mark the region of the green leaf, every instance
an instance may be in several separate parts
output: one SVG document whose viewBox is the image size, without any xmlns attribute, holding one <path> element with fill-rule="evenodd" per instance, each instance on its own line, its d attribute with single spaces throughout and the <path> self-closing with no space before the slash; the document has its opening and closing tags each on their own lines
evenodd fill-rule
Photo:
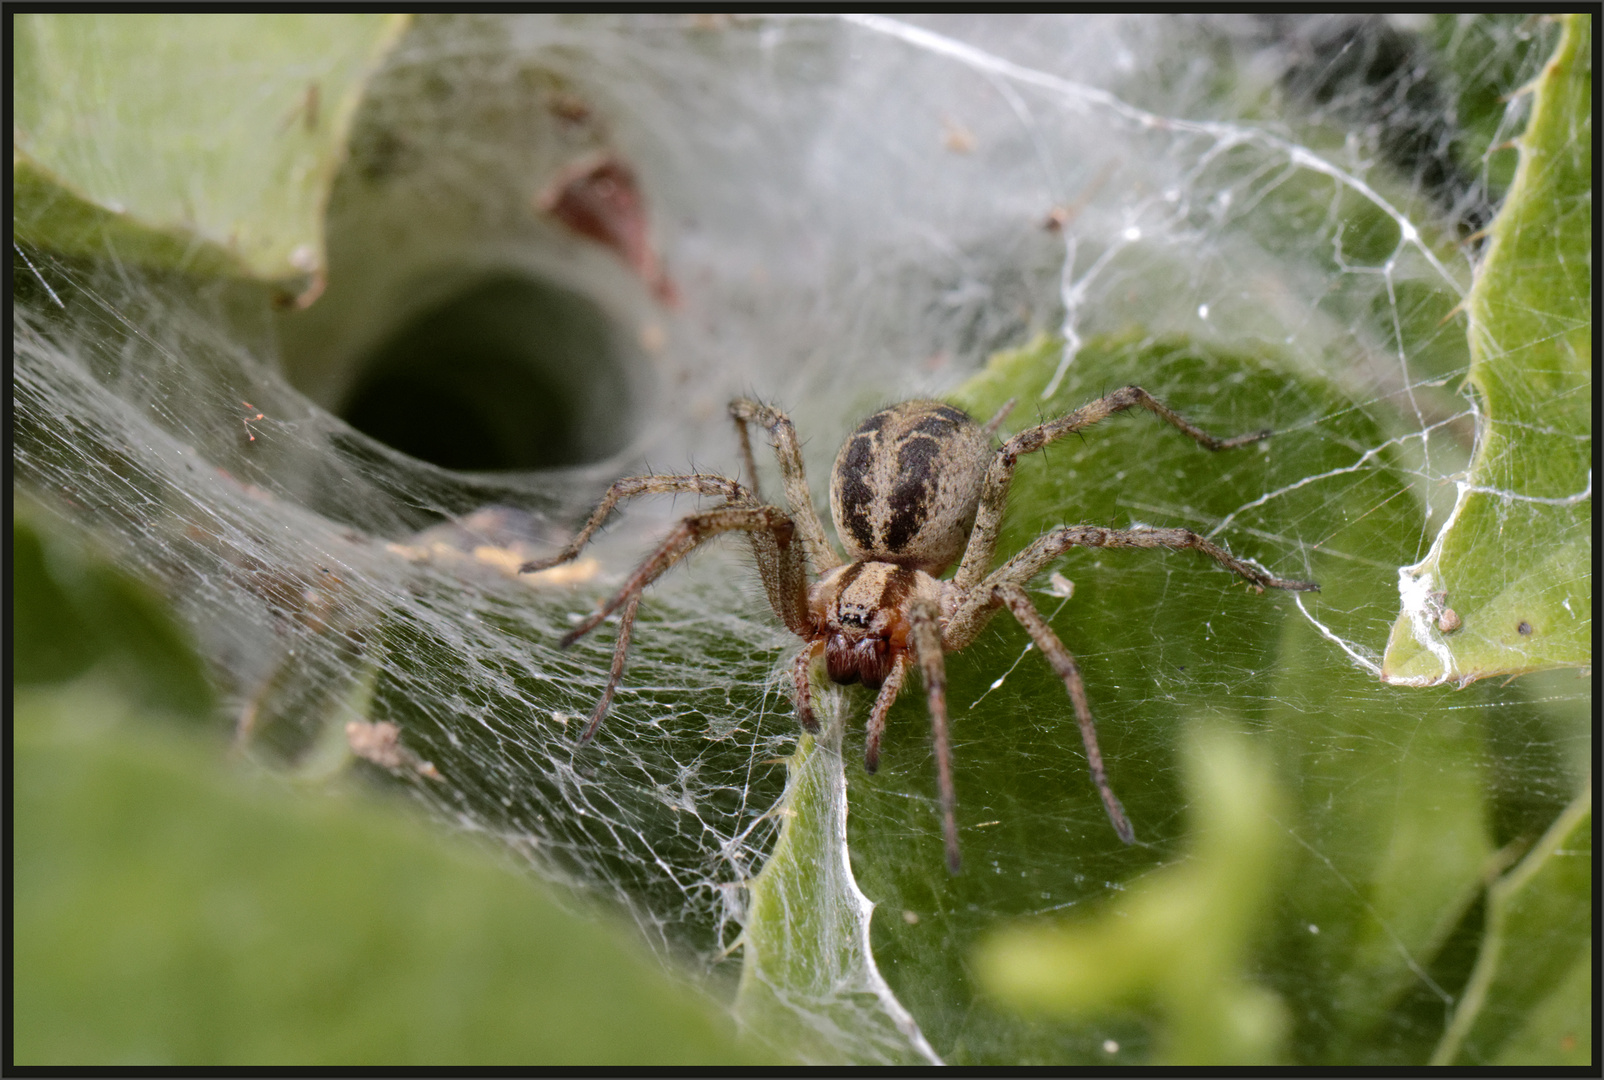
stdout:
<svg viewBox="0 0 1604 1080">
<path fill-rule="evenodd" d="M 1403 610 L 1393 627 L 1382 667 L 1385 680 L 1417 686 L 1591 663 L 1591 407 L 1592 88 L 1590 15 L 1570 15 L 1553 58 L 1533 87 L 1532 116 L 1520 143 L 1520 163 L 1467 302 L 1472 363 L 1469 380 L 1481 402 L 1482 432 L 1470 473 L 1460 486 L 1458 503 L 1425 559 L 1400 572 Z"/>
<path fill-rule="evenodd" d="M 976 956 L 977 980 L 991 992 L 1017 1009 L 1092 1018 L 1153 998 L 1166 1018 L 1167 1034 L 1154 1056 L 1170 1064 L 1263 1064 L 1281 1059 L 1289 1020 L 1283 1002 L 1251 978 L 1249 963 L 1254 931 L 1270 898 L 1280 841 L 1274 823 L 1286 812 L 1267 758 L 1250 740 L 1221 727 L 1203 724 L 1190 730 L 1185 751 L 1186 787 L 1193 800 L 1193 848 L 1180 863 L 1150 875 L 1098 914 L 1061 924 L 1030 924 L 1003 929 L 982 942 Z"/>
<path fill-rule="evenodd" d="M 1488 889 L 1486 926 L 1477 965 L 1444 1038 L 1433 1056 L 1432 1064 L 1549 1064 L 1590 1050 L 1591 981 L 1578 982 L 1578 970 L 1588 968 L 1586 958 L 1591 956 L 1592 882 L 1591 793 L 1582 794 L 1522 860 Z"/>
<path fill-rule="evenodd" d="M 93 662 L 95 653 L 90 646 L 92 630 L 76 612 L 66 591 L 54 580 L 47 563 L 43 539 L 28 521 L 25 507 L 20 509 L 13 522 L 11 600 L 16 635 L 12 655 L 14 677 L 21 684 L 62 681 L 80 674 Z"/>
<path fill-rule="evenodd" d="M 1593 993 L 1591 942 L 1586 950 L 1576 958 L 1570 970 L 1538 1008 L 1533 1010 L 1525 1026 L 1505 1044 L 1495 1064 L 1508 1067 L 1529 1067 L 1535 1063 L 1575 1066 L 1592 1065 Z"/>
<path fill-rule="evenodd" d="M 97 666 L 146 707 L 196 718 L 209 717 L 215 703 L 209 676 L 187 632 L 176 621 L 166 601 L 150 586 L 119 569 L 104 555 L 69 541 L 48 515 L 24 499 L 19 502 L 12 532 L 16 678 L 20 684 L 51 683 L 73 678 Z"/>
<path fill-rule="evenodd" d="M 913 1064 L 934 1060 L 934 1054 L 875 970 L 870 952 L 869 921 L 873 906 L 852 881 L 840 840 L 846 824 L 847 804 L 841 750 L 840 696 L 835 694 L 821 716 L 826 728 L 818 741 L 805 735 L 788 761 L 790 776 L 783 813 L 787 816 L 770 858 L 748 888 L 747 923 L 741 938 L 742 964 L 736 1011 L 743 1024 L 810 1063 L 852 1063 L 860 1058 L 851 1048 L 874 1045 L 885 1061 Z"/>
<path fill-rule="evenodd" d="M 372 14 L 50 14 L 17 15 L 14 27 L 14 221 L 17 240 L 68 255 L 117 258 L 202 274 L 227 273 L 278 281 L 305 277 L 323 266 L 323 210 L 338 166 L 344 157 L 349 124 L 369 70 L 405 28 L 405 18 Z"/>
<path fill-rule="evenodd" d="M 119 260 L 154 267 L 172 267 L 196 276 L 248 276 L 252 270 L 231 250 L 198 235 L 187 226 L 157 225 L 95 201 L 32 159 L 19 147 L 14 150 L 13 204 L 15 237 L 20 243 L 51 249 L 66 254 L 92 257 L 113 252 Z"/>
<path fill-rule="evenodd" d="M 106 684 L 81 683 L 19 696 L 15 764 L 15 1062 L 28 1066 L 339 1065 L 753 1064 L 765 1058 L 738 1042 L 718 1006 L 669 976 L 637 946 L 626 928 L 575 916 L 490 855 L 447 841 L 413 816 L 360 799 L 310 796 L 219 761 L 214 747 L 147 720 Z"/>
</svg>

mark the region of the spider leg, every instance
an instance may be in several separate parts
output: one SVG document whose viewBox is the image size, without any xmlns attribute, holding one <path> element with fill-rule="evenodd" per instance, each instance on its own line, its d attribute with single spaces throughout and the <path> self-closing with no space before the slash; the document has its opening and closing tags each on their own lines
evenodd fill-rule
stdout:
<svg viewBox="0 0 1604 1080">
<path fill-rule="evenodd" d="M 1107 779 L 1082 678 L 1074 658 L 1034 607 L 1023 588 L 1016 584 L 1006 583 L 993 587 L 992 594 L 1005 604 L 1030 635 L 1044 656 L 1064 682 L 1075 712 L 1093 779 L 1115 830 L 1125 844 L 1135 843 L 1134 831 Z"/>
<path fill-rule="evenodd" d="M 780 469 L 787 502 L 806 551 L 816 572 L 821 574 L 840 565 L 842 561 L 827 541 L 807 483 L 799 442 L 792 422 L 783 412 L 750 399 L 736 399 L 729 403 L 729 412 L 736 425 L 746 467 L 752 471 L 752 481 L 755 489 L 756 474 L 746 427 L 748 422 L 758 423 L 768 430 Z"/>
<path fill-rule="evenodd" d="M 609 708 L 622 675 L 640 600 L 640 594 L 636 593 L 627 601 L 622 614 L 609 677 L 602 696 L 597 705 L 590 720 L 577 743 L 582 746 L 593 738 Z"/>
<path fill-rule="evenodd" d="M 955 795 L 952 775 L 943 650 L 938 608 L 930 602 L 917 602 L 910 607 L 909 614 L 912 641 L 925 686 L 937 759 L 938 791 L 941 806 L 947 865 L 951 873 L 958 874 L 961 864 L 955 818 Z"/>
<path fill-rule="evenodd" d="M 881 742 L 885 728 L 887 713 L 901 691 L 907 667 L 906 654 L 898 652 L 891 669 L 881 687 L 871 712 L 866 733 L 865 771 L 872 774 L 877 771 Z"/>
<path fill-rule="evenodd" d="M 1052 529 L 988 577 L 988 581 L 995 583 L 1012 582 L 1020 584 L 1032 577 L 1059 555 L 1073 547 L 1109 548 L 1195 550 L 1248 581 L 1256 589 L 1272 588 L 1296 591 L 1319 591 L 1318 583 L 1277 578 L 1250 563 L 1232 556 L 1229 552 L 1187 529 L 1146 527 L 1131 529 L 1110 529 L 1097 526 L 1077 525 Z"/>
<path fill-rule="evenodd" d="M 1021 431 L 1007 441 L 996 453 L 986 477 L 977 514 L 962 561 L 953 580 L 958 587 L 967 590 L 975 587 L 985 578 L 995 552 L 996 541 L 1018 457 L 1040 449 L 1061 438 L 1095 424 L 1113 414 L 1138 406 L 1148 410 L 1208 450 L 1232 449 L 1264 439 L 1273 433 L 1268 429 L 1222 440 L 1196 427 L 1139 387 L 1128 385 L 1059 418 Z"/>
<path fill-rule="evenodd" d="M 814 634 L 812 618 L 808 610 L 808 577 L 806 557 L 801 544 L 791 542 L 794 526 L 790 518 L 777 508 L 770 506 L 768 510 L 784 522 L 783 526 L 760 527 L 747 533 L 759 571 L 759 575 L 772 608 L 777 616 L 790 631 L 806 641 Z"/>
<path fill-rule="evenodd" d="M 1017 404 L 1017 397 L 1010 397 L 983 426 L 982 430 L 988 435 L 993 435 L 998 429 L 1006 418 L 1013 410 Z"/>
<path fill-rule="evenodd" d="M 767 533 L 774 543 L 774 551 L 782 558 L 795 549 L 791 542 L 795 527 L 786 513 L 773 506 L 727 507 L 684 517 L 653 554 L 644 561 L 620 590 L 594 613 L 562 638 L 560 644 L 565 648 L 592 629 L 706 540 L 726 532 L 743 531 L 754 534 Z M 792 617 L 800 618 L 806 607 L 805 577 L 792 573 L 787 576 L 802 587 L 796 596 L 789 598 L 790 606 L 780 612 L 790 626 Z"/>
<path fill-rule="evenodd" d="M 1073 547 L 1106 548 L 1195 550 L 1248 581 L 1257 592 L 1269 588 L 1299 591 L 1319 591 L 1318 583 L 1278 578 L 1186 529 L 1163 528 L 1110 529 L 1096 526 L 1080 525 L 1053 528 L 983 580 L 980 586 L 971 590 L 950 619 L 947 634 L 949 648 L 960 649 L 970 644 L 1000 603 L 995 587 L 1006 584 L 1023 585 L 1059 556 Z"/>
<path fill-rule="evenodd" d="M 731 417 L 735 425 L 741 461 L 748 488 L 756 499 L 762 501 L 759 478 L 755 457 L 752 448 L 746 417 L 742 415 L 737 415 L 732 404 Z"/>
<path fill-rule="evenodd" d="M 813 641 L 801 651 L 793 662 L 791 673 L 795 705 L 799 722 L 806 731 L 816 734 L 820 729 L 813 706 L 811 683 L 811 668 L 823 646 L 822 639 Z"/>
<path fill-rule="evenodd" d="M 735 481 L 711 474 L 691 474 L 687 475 L 651 475 L 620 479 L 610 486 L 584 526 L 557 555 L 524 563 L 518 572 L 528 573 L 551 568 L 574 559 L 617 504 L 626 499 L 648 494 L 692 493 L 725 497 L 731 505 L 757 505 L 753 495 Z"/>
</svg>

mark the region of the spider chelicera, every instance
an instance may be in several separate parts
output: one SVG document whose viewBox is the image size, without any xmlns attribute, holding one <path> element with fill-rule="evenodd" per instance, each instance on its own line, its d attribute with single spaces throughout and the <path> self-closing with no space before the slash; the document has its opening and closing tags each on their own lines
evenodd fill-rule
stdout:
<svg viewBox="0 0 1604 1080">
<path fill-rule="evenodd" d="M 955 874 L 959 864 L 943 655 L 969 646 L 1000 607 L 1008 607 L 1064 682 L 1080 729 L 1094 783 L 1121 840 L 1134 843 L 1134 831 L 1108 783 L 1084 686 L 1076 661 L 1032 604 L 1023 586 L 1072 547 L 1194 549 L 1262 589 L 1316 590 L 1317 584 L 1277 578 L 1184 528 L 1055 527 L 996 569 L 990 568 L 1017 458 L 1134 406 L 1145 408 L 1210 451 L 1240 447 L 1270 436 L 1268 429 L 1224 440 L 1200 430 L 1139 387 L 1129 385 L 1057 419 L 1021 431 L 994 450 L 993 435 L 1008 407 L 982 427 L 960 409 L 935 401 L 908 401 L 870 415 L 848 438 L 836 458 L 830 482 L 830 510 L 848 562 L 829 545 L 806 481 L 799 443 L 790 418 L 772 407 L 741 398 L 730 404 L 749 485 L 713 474 L 639 476 L 616 481 L 572 541 L 556 556 L 523 564 L 523 573 L 546 569 L 574 559 L 619 501 L 642 494 L 689 493 L 723 498 L 722 505 L 684 517 L 616 594 L 561 639 L 564 648 L 623 608 L 608 683 L 579 742 L 593 738 L 619 685 L 642 590 L 704 541 L 727 532 L 747 533 L 772 608 L 787 628 L 806 643 L 789 668 L 798 719 L 807 731 L 818 731 L 810 680 L 821 655 L 829 678 L 839 684 L 861 683 L 878 691 L 867 725 L 866 770 L 876 771 L 886 716 L 912 665 L 920 670 L 932 725 L 947 864 Z M 780 467 L 788 510 L 763 502 L 747 426 L 752 422 L 768 430 Z M 950 581 L 938 578 L 956 560 L 959 566 Z"/>
</svg>

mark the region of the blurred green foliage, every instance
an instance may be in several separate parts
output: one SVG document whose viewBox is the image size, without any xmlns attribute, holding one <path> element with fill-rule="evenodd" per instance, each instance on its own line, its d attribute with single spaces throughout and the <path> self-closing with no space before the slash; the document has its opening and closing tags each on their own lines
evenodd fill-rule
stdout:
<svg viewBox="0 0 1604 1080">
<path fill-rule="evenodd" d="M 1591 950 L 1593 906 L 1591 902 L 1591 793 L 1582 793 L 1522 859 L 1488 888 L 1485 941 L 1453 1020 L 1433 1056 L 1432 1064 L 1524 1064 L 1565 1061 L 1578 1063 L 1578 1044 L 1586 1041 L 1591 995 L 1577 991 L 1578 971 L 1586 969 Z"/>
<path fill-rule="evenodd" d="M 60 537 L 52 540 L 44 529 L 49 518 L 23 501 L 17 508 L 12 537 L 13 568 L 14 676 L 19 685 L 60 683 L 77 677 L 99 664 L 131 700 L 143 707 L 193 717 L 208 717 L 216 702 L 204 665 L 173 618 L 165 600 L 152 588 Z"/>
<path fill-rule="evenodd" d="M 406 17 L 373 13 L 58 13 L 17 15 L 14 44 L 14 226 L 18 239 L 71 255 L 98 256 L 112 249 L 124 260 L 199 274 L 247 274 L 270 280 L 301 279 L 322 267 L 323 213 L 333 176 L 344 159 L 349 123 L 369 71 L 406 27 Z"/>
<path fill-rule="evenodd" d="M 411 812 L 357 795 L 298 790 L 232 760 L 201 723 L 212 719 L 210 693 L 193 650 L 149 591 L 105 562 L 40 528 L 41 516 L 24 508 L 13 530 L 17 691 L 13 750 L 14 1062 L 25 1066 L 432 1065 L 753 1065 L 766 1057 L 738 1041 L 724 1011 L 649 958 L 623 926 L 573 914 L 488 853 L 446 839 Z"/>
<path fill-rule="evenodd" d="M 1151 1001 L 1165 1018 L 1165 1039 L 1153 1052 L 1158 1063 L 1254 1065 L 1283 1060 L 1289 1023 L 1283 1001 L 1250 978 L 1251 944 L 1271 896 L 1282 838 L 1273 826 L 1287 811 L 1270 766 L 1252 742 L 1224 728 L 1201 723 L 1190 730 L 1185 748 L 1193 848 L 1181 862 L 1144 878 L 1094 918 L 1065 926 L 1037 922 L 1004 928 L 983 941 L 975 957 L 977 981 L 987 990 L 1021 1011 L 1056 1013 L 1070 1018 L 1093 1017 Z"/>
</svg>

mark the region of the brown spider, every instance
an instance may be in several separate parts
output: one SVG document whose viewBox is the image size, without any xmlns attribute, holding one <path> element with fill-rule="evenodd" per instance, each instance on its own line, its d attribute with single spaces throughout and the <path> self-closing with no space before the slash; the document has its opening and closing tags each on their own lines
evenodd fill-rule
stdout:
<svg viewBox="0 0 1604 1080">
<path fill-rule="evenodd" d="M 614 482 L 580 532 L 556 556 L 523 564 L 523 573 L 545 569 L 573 559 L 620 500 L 647 493 L 689 493 L 723 497 L 723 505 L 685 517 L 612 598 L 561 639 L 564 648 L 623 608 L 609 680 L 579 743 L 591 740 L 615 696 L 643 589 L 702 542 L 724 532 L 748 533 L 771 606 L 787 628 L 807 643 L 789 668 L 798 717 L 805 730 L 818 731 L 809 680 L 821 653 L 830 680 L 879 689 L 867 726 L 866 770 L 876 771 L 886 717 L 912 662 L 920 668 L 932 723 L 947 863 L 954 874 L 959 866 L 943 654 L 968 647 L 1000 607 L 1008 607 L 1064 682 L 1079 725 L 1094 782 L 1120 839 L 1134 843 L 1134 832 L 1106 778 L 1082 678 L 1075 660 L 1031 603 L 1023 585 L 1071 547 L 1195 549 L 1262 589 L 1316 590 L 1315 583 L 1279 579 L 1183 528 L 1113 529 L 1081 525 L 1055 527 L 994 571 L 990 568 L 1016 459 L 1133 406 L 1145 408 L 1211 451 L 1239 447 L 1269 436 L 1268 429 L 1222 441 L 1197 428 L 1137 386 L 1127 386 L 1053 421 L 1025 429 L 993 451 L 992 437 L 1008 406 L 983 427 L 959 409 L 934 401 L 910 401 L 879 411 L 864 421 L 843 444 L 831 474 L 830 507 L 839 537 L 852 561 L 846 562 L 829 546 L 807 484 L 797 436 L 789 417 L 768 406 L 741 398 L 730 405 L 750 486 L 714 474 L 648 475 Z M 747 426 L 754 421 L 768 430 L 780 466 L 789 511 L 763 503 Z M 937 577 L 962 556 L 951 580 Z"/>
</svg>

